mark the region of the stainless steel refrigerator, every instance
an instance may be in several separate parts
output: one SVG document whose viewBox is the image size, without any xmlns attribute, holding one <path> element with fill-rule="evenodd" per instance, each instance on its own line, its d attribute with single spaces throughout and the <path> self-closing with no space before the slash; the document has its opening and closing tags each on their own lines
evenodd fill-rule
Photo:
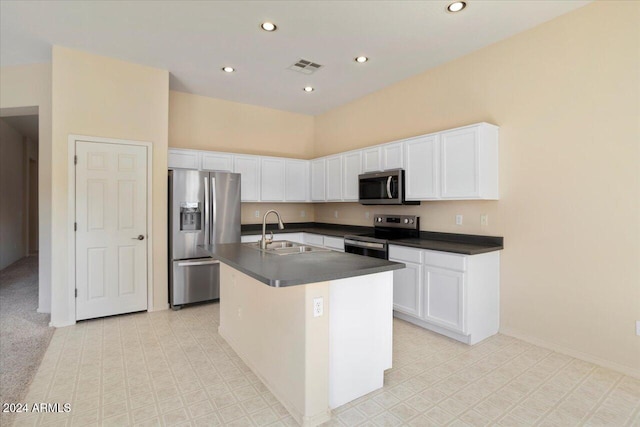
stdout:
<svg viewBox="0 0 640 427">
<path fill-rule="evenodd" d="M 219 298 L 219 262 L 198 246 L 219 243 L 240 243 L 240 223 L 241 213 L 240 174 L 221 172 L 205 172 L 190 170 L 175 169 L 169 171 L 169 301 L 172 308 L 177 309 L 184 304 L 211 300 Z"/>
</svg>

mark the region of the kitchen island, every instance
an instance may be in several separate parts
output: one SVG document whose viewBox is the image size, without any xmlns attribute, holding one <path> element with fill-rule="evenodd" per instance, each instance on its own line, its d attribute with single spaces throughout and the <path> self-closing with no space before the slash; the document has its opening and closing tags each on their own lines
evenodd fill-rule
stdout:
<svg viewBox="0 0 640 427">
<path fill-rule="evenodd" d="M 393 270 L 403 268 L 404 264 L 332 251 L 320 251 L 282 255 L 265 252 L 250 244 L 222 244 L 203 247 L 220 261 L 220 334 L 301 425 L 310 426 L 322 424 L 330 419 L 331 410 L 383 386 L 384 371 L 392 365 Z"/>
</svg>

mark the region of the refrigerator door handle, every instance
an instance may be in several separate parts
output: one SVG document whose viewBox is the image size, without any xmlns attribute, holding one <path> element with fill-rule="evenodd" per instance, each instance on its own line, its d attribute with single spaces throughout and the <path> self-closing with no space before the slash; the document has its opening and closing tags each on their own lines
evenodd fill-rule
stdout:
<svg viewBox="0 0 640 427">
<path fill-rule="evenodd" d="M 214 227 L 216 226 L 215 222 L 217 221 L 217 214 L 216 191 L 216 179 L 214 175 L 211 179 L 211 204 L 212 212 L 210 228 L 210 244 L 215 244 L 213 236 L 214 236 Z"/>
<path fill-rule="evenodd" d="M 204 235 L 204 244 L 206 245 L 210 243 L 210 225 L 209 202 L 208 178 L 208 177 L 204 176 L 204 219 L 205 226 Z"/>
</svg>

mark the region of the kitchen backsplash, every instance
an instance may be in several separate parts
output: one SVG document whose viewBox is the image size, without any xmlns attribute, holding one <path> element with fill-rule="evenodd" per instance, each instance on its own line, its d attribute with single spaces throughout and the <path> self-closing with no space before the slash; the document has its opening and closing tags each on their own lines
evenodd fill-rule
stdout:
<svg viewBox="0 0 640 427">
<path fill-rule="evenodd" d="M 487 235 L 504 235 L 501 218 L 502 213 L 499 207 L 499 201 L 438 201 L 436 202 L 423 202 L 418 206 L 365 206 L 355 203 L 242 203 L 242 224 L 261 224 L 264 213 L 270 209 L 276 209 L 281 215 L 284 223 L 305 222 L 318 222 L 348 225 L 373 226 L 373 215 L 377 213 L 417 215 L 421 216 L 421 230 L 444 232 Z M 456 215 L 462 215 L 462 225 L 456 225 Z M 487 225 L 481 225 L 481 215 L 487 215 Z M 268 223 L 275 222 L 275 217 L 269 216 Z"/>
<path fill-rule="evenodd" d="M 499 201 L 444 201 L 424 202 L 420 206 L 364 206 L 357 203 L 324 203 L 315 205 L 315 221 L 319 222 L 352 225 L 372 226 L 373 222 L 373 215 L 377 213 L 415 215 L 420 216 L 421 231 L 431 231 L 487 235 L 503 235 L 504 231 L 502 227 L 501 214 L 499 207 Z M 456 215 L 462 215 L 462 225 L 456 225 Z M 487 215 L 487 225 L 481 225 L 481 215 Z"/>
<path fill-rule="evenodd" d="M 242 203 L 241 210 L 241 224 L 261 224 L 263 220 L 263 216 L 268 210 L 273 209 L 277 210 L 286 226 L 286 223 L 309 222 L 315 221 L 314 213 L 315 209 L 313 204 L 303 203 Z M 275 215 L 270 215 L 267 219 L 268 223 L 277 222 Z"/>
</svg>

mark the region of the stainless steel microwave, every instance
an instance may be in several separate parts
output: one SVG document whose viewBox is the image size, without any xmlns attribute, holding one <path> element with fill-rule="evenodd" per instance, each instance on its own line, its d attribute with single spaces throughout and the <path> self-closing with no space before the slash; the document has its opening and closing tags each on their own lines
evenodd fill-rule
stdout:
<svg viewBox="0 0 640 427">
<path fill-rule="evenodd" d="M 404 170 L 400 169 L 393 169 L 384 171 L 367 173 L 359 175 L 359 203 L 366 205 L 391 205 L 418 204 L 421 202 L 415 201 L 405 201 Z"/>
</svg>

